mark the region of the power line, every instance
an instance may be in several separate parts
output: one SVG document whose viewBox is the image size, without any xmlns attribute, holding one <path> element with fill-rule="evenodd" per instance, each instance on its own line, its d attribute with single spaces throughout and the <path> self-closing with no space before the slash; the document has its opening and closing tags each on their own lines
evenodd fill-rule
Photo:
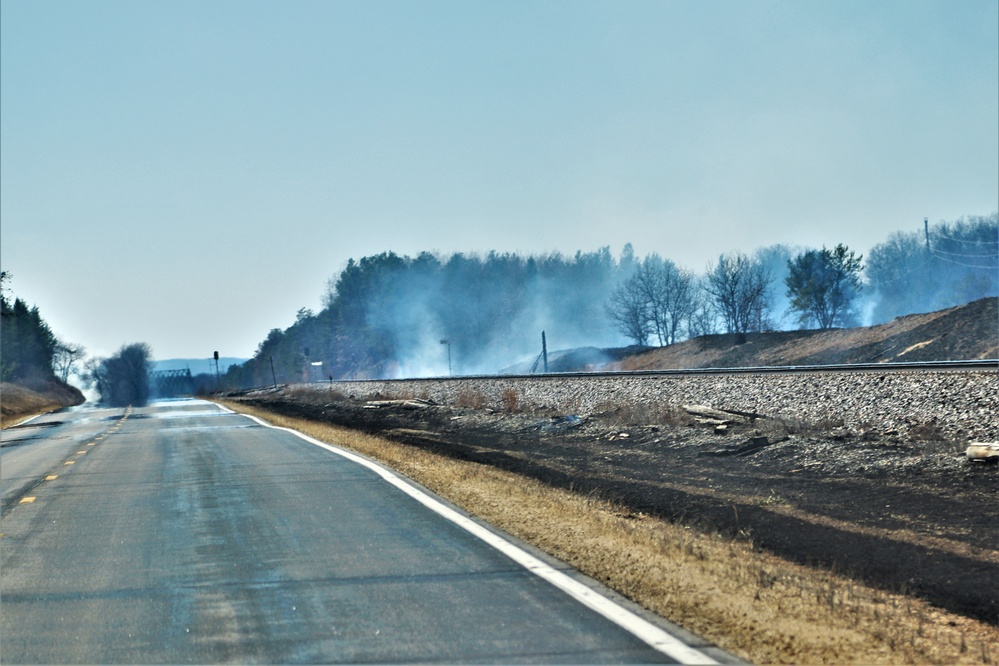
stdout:
<svg viewBox="0 0 999 666">
<path fill-rule="evenodd" d="M 919 265 L 913 267 L 890 279 L 879 279 L 875 284 L 872 280 L 872 285 L 876 287 L 893 284 L 909 277 L 909 276 L 925 267 L 929 262 L 929 258 L 925 258 Z M 893 268 L 903 262 L 897 261 L 893 263 L 892 268 Z"/>
<path fill-rule="evenodd" d="M 880 278 L 879 275 L 897 268 L 900 264 L 907 263 L 903 261 L 894 261 L 891 266 L 879 269 L 875 275 L 868 274 L 869 283 L 876 288 L 894 284 L 910 278 L 914 274 L 928 266 L 933 258 L 952 264 L 979 270 L 995 270 L 995 265 L 987 266 L 976 263 L 968 263 L 943 256 L 941 251 L 933 250 L 930 255 L 925 254 L 922 261 L 915 265 L 890 278 Z M 970 255 L 955 255 L 956 257 L 969 259 L 990 258 L 997 255 L 980 256 Z"/>
<path fill-rule="evenodd" d="M 981 239 L 970 239 L 960 238 L 943 234 L 939 232 L 935 231 L 930 234 L 935 238 L 940 238 L 948 241 L 955 242 L 978 245 L 979 244 L 995 244 L 999 245 L 999 236 L 995 239 L 979 238 Z"/>
<path fill-rule="evenodd" d="M 986 254 L 975 254 L 952 252 L 935 248 L 930 251 L 934 254 L 941 254 L 966 258 L 988 258 L 999 257 L 999 253 L 993 252 Z"/>
<path fill-rule="evenodd" d="M 943 261 L 953 264 L 969 268 L 985 270 L 994 270 L 998 267 L 996 265 L 990 266 L 975 265 L 957 261 L 946 257 L 934 254 L 934 256 Z"/>
</svg>

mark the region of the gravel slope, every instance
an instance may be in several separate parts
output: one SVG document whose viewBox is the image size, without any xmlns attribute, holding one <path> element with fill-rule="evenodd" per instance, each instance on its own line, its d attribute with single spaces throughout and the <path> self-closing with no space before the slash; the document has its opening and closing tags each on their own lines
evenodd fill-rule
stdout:
<svg viewBox="0 0 999 666">
<path fill-rule="evenodd" d="M 730 375 L 643 377 L 599 377 L 479 378 L 463 380 L 419 380 L 336 382 L 337 392 L 368 400 L 379 396 L 416 397 L 447 405 L 481 406 L 501 410 L 514 395 L 519 408 L 566 414 L 587 414 L 625 405 L 658 409 L 694 404 L 759 414 L 796 425 L 840 425 L 853 431 L 905 438 L 932 429 L 951 442 L 999 440 L 999 370 L 960 372 L 835 372 L 783 375 Z"/>
</svg>

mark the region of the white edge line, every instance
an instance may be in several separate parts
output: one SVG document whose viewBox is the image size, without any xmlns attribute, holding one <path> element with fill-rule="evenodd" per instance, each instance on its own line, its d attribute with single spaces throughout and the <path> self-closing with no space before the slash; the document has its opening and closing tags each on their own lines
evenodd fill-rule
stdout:
<svg viewBox="0 0 999 666">
<path fill-rule="evenodd" d="M 45 412 L 41 414 L 37 414 L 25 419 L 25 420 L 16 423 L 9 427 L 15 427 L 22 426 L 46 414 Z"/>
<path fill-rule="evenodd" d="M 386 481 L 439 515 L 460 527 L 502 553 L 532 573 L 540 577 L 599 614 L 631 633 L 650 646 L 683 664 L 716 664 L 720 663 L 653 624 L 592 589 L 559 571 L 505 539 L 443 504 L 412 485 L 403 477 L 354 453 L 318 440 L 292 429 L 276 426 L 252 415 L 240 414 L 268 428 L 284 431 L 372 470 Z M 237 413 L 222 407 L 218 407 L 229 413 Z"/>
</svg>

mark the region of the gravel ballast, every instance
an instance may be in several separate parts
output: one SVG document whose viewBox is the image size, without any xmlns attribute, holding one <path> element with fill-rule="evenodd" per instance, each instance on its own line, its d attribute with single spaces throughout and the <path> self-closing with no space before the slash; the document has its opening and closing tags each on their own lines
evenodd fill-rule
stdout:
<svg viewBox="0 0 999 666">
<path fill-rule="evenodd" d="M 932 428 L 951 441 L 994 441 L 999 438 L 999 370 L 967 371 L 903 371 L 665 376 L 562 376 L 491 378 L 351 381 L 334 382 L 333 390 L 362 400 L 383 397 L 413 397 L 448 405 L 479 401 L 484 406 L 501 411 L 513 398 L 521 409 L 548 410 L 552 412 L 584 414 L 622 405 L 657 408 L 698 404 L 720 409 L 748 412 L 791 423 L 831 425 L 837 423 L 850 430 L 905 437 L 916 431 Z"/>
</svg>

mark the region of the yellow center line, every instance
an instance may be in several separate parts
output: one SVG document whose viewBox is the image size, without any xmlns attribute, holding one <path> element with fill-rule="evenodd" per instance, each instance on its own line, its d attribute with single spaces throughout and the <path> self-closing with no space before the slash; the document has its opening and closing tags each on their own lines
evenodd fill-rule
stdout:
<svg viewBox="0 0 999 666">
<path fill-rule="evenodd" d="M 69 461 L 64 462 L 64 465 L 72 465 L 76 462 L 71 460 Z"/>
<path fill-rule="evenodd" d="M 46 481 L 50 481 L 54 480 L 58 478 L 58 475 L 47 475 L 44 480 Z"/>
<path fill-rule="evenodd" d="M 25 497 L 21 499 L 19 503 L 22 504 L 28 504 L 32 503 L 36 500 L 36 496 L 28 496 L 30 497 Z"/>
</svg>

